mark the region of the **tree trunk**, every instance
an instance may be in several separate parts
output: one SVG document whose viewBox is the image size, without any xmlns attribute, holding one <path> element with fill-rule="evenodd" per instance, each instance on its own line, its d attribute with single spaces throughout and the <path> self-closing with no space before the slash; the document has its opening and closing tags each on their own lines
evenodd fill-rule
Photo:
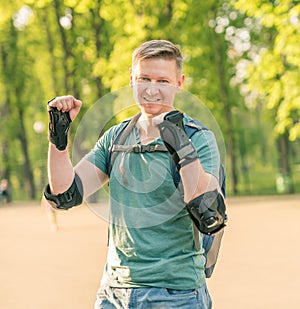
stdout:
<svg viewBox="0 0 300 309">
<path fill-rule="evenodd" d="M 91 19 L 91 23 L 93 30 L 95 45 L 96 50 L 95 51 L 96 59 L 99 59 L 101 55 L 102 42 L 101 41 L 101 34 L 103 22 L 102 18 L 99 15 L 100 8 L 101 6 L 101 2 L 98 2 L 98 3 L 95 8 L 90 10 L 90 13 L 92 17 Z M 103 95 L 103 85 L 101 80 L 99 76 L 95 77 L 96 86 L 98 98 L 101 98 Z"/>
<path fill-rule="evenodd" d="M 28 192 L 31 199 L 35 199 L 36 197 L 36 193 L 34 177 L 32 168 L 29 156 L 28 147 L 28 143 L 26 134 L 26 130 L 24 122 L 24 114 L 20 107 L 18 111 L 19 115 L 20 129 L 19 138 L 21 145 L 21 149 L 23 153 L 24 161 L 24 181 L 27 193 Z"/>
<path fill-rule="evenodd" d="M 288 136 L 288 131 L 284 134 L 279 136 L 278 142 L 279 154 L 279 166 L 280 174 L 282 178 L 283 185 L 283 189 L 284 193 L 293 193 L 294 191 L 292 179 L 292 173 L 290 165 L 290 144 Z"/>
<path fill-rule="evenodd" d="M 54 49 L 55 47 L 53 37 L 51 32 L 47 14 L 42 12 L 41 15 L 41 19 L 45 29 L 47 40 L 48 47 L 50 55 L 50 60 L 51 78 L 52 86 L 54 93 L 53 97 L 54 96 L 58 96 L 60 94 L 60 90 L 58 86 L 59 84 L 57 77 L 57 70 L 58 72 L 56 61 L 56 57 L 54 57 Z"/>
<path fill-rule="evenodd" d="M 63 28 L 60 23 L 60 19 L 61 15 L 60 10 L 61 9 L 59 0 L 54 0 L 54 4 L 55 14 L 59 31 L 62 47 L 63 54 L 62 65 L 64 72 L 64 88 L 65 93 L 72 93 L 73 89 L 73 87 L 71 83 L 71 78 L 72 73 L 69 67 L 70 65 L 70 58 L 73 57 L 67 41 L 67 38 L 65 30 Z"/>
<path fill-rule="evenodd" d="M 227 81 L 226 70 L 225 50 L 222 45 L 221 37 L 214 32 L 213 34 L 215 47 L 215 57 L 217 64 L 217 77 L 219 81 L 220 91 L 220 96 L 223 103 L 224 109 L 224 115 L 226 122 L 227 127 L 225 140 L 227 145 L 227 150 L 229 155 L 230 163 L 230 168 L 231 184 L 234 195 L 238 193 L 237 183 L 238 183 L 237 165 L 235 153 L 235 140 L 233 124 L 233 118 L 231 108 L 229 90 L 229 86 Z"/>
</svg>

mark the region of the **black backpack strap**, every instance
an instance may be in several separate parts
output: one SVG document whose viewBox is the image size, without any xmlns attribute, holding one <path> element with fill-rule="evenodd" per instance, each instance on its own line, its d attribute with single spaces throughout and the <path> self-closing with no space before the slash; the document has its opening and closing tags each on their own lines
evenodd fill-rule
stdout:
<svg viewBox="0 0 300 309">
<path fill-rule="evenodd" d="M 116 144 L 123 145 L 124 145 L 125 142 L 130 133 L 137 122 L 141 114 L 142 113 L 139 113 L 135 115 L 135 116 L 128 120 L 126 120 L 119 125 L 116 131 L 115 135 L 112 140 L 109 147 L 106 165 L 107 167 L 108 175 L 110 175 L 111 170 L 117 155 L 117 152 L 113 151 L 112 152 L 113 148 Z"/>
</svg>

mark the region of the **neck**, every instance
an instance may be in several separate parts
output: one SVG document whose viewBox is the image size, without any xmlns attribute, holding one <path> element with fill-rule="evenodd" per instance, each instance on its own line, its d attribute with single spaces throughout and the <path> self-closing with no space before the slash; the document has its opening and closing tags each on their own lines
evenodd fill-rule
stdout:
<svg viewBox="0 0 300 309">
<path fill-rule="evenodd" d="M 156 139 L 156 138 L 160 136 L 159 131 L 155 123 L 155 121 L 153 121 L 153 118 L 147 117 L 147 115 L 143 113 L 142 114 L 137 122 L 137 126 L 139 130 L 141 142 L 143 144 L 149 143 Z"/>
</svg>

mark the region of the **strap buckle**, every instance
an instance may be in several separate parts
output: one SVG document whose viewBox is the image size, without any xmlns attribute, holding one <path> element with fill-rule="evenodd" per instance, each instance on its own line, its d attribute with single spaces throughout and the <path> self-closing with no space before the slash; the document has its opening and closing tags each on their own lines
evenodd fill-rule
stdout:
<svg viewBox="0 0 300 309">
<path fill-rule="evenodd" d="M 132 151 L 135 153 L 141 153 L 142 151 L 142 145 L 138 144 L 137 144 L 132 147 Z"/>
<path fill-rule="evenodd" d="M 135 153 L 141 153 L 150 152 L 154 152 L 155 150 L 155 145 L 143 145 L 137 144 L 132 147 L 132 151 Z"/>
</svg>

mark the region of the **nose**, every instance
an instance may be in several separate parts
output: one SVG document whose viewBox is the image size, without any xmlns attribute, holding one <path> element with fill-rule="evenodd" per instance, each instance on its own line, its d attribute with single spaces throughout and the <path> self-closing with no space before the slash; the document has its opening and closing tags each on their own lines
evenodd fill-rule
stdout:
<svg viewBox="0 0 300 309">
<path fill-rule="evenodd" d="M 158 83 L 154 81 L 150 81 L 147 83 L 146 92 L 149 95 L 153 95 L 158 93 L 159 89 Z"/>
</svg>

